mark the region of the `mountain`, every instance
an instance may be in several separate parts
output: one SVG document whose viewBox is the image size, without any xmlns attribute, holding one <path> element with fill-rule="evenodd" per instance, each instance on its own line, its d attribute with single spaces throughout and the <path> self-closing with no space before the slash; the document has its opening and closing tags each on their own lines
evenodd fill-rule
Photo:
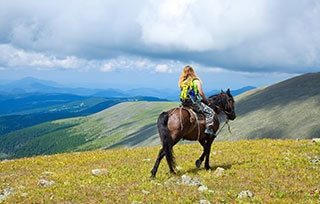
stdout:
<svg viewBox="0 0 320 204">
<path fill-rule="evenodd" d="M 128 101 L 137 99 L 125 99 L 89 98 L 65 94 L 49 94 L 47 95 L 32 95 L 22 99 L 0 101 L 1 112 L 0 119 L 0 136 L 7 133 L 28 127 L 49 121 L 66 118 L 89 115 L 100 111 L 121 102 Z"/>
<path fill-rule="evenodd" d="M 60 89 L 56 87 L 58 84 L 54 82 L 50 81 L 42 80 L 31 77 L 27 77 L 22 79 L 5 84 L 0 85 L 0 93 L 1 95 L 12 94 L 21 94 L 33 92 L 45 92 L 49 93 L 61 91 Z"/>
<path fill-rule="evenodd" d="M 295 139 L 298 138 L 307 138 L 320 137 L 320 124 L 319 120 L 320 110 L 320 73 L 309 73 L 292 78 L 267 87 L 261 87 L 257 89 L 249 91 L 236 97 L 236 105 L 237 119 L 231 123 L 232 134 L 228 134 L 226 130 L 219 138 L 219 140 L 232 140 L 247 139 L 270 138 L 276 139 L 289 138 Z"/>
<path fill-rule="evenodd" d="M 51 81 L 40 80 L 32 77 L 27 77 L 20 80 L 0 84 L 0 135 L 45 122 L 65 118 L 89 115 L 100 111 L 118 103 L 128 101 L 138 101 L 142 100 L 151 101 L 166 101 L 166 99 L 161 99 L 156 97 L 143 95 L 137 96 L 130 95 L 120 90 L 112 89 L 98 89 L 76 88 L 65 87 Z"/>
<path fill-rule="evenodd" d="M 256 87 L 251 86 L 247 86 L 236 90 L 231 90 L 231 94 L 234 96 L 237 96 L 245 92 L 255 89 Z"/>
<path fill-rule="evenodd" d="M 44 111 L 49 112 L 50 112 L 50 109 L 54 106 L 62 105 L 73 101 L 78 101 L 86 99 L 87 97 L 69 94 L 44 94 L 34 93 L 32 94 L 23 94 L 15 95 L 11 97 L 6 96 L 8 97 L 2 98 L 1 96 L 0 103 L 0 115 L 9 114 L 23 114 L 24 111 L 26 113 L 31 112 L 40 112 L 44 107 Z"/>
<path fill-rule="evenodd" d="M 125 102 L 117 104 L 100 112 L 91 115 L 47 122 L 41 124 L 5 134 L 1 136 L 0 151 L 5 158 L 31 156 L 42 154 L 52 154 L 61 152 L 80 151 L 100 149 L 146 146 L 159 145 L 160 142 L 156 127 L 157 116 L 163 111 L 178 106 L 180 102 L 157 102 L 139 101 L 137 102 Z M 248 91 L 240 95 L 235 97 L 237 118 L 230 122 L 232 134 L 228 133 L 227 128 L 224 128 L 218 136 L 216 141 L 228 140 L 232 141 L 246 139 L 271 138 L 276 139 L 293 138 L 291 139 L 319 137 L 320 133 L 319 117 L 320 113 L 319 105 L 320 97 L 320 73 L 311 73 L 289 79 L 285 81 L 266 87 L 262 87 Z"/>
<path fill-rule="evenodd" d="M 110 103 L 109 99 L 101 97 L 95 98 L 65 94 L 60 98 L 53 94 L 48 95 L 52 98 L 42 103 L 49 105 L 54 100 L 59 101 L 74 97 L 71 101 L 64 101 L 56 106 L 45 106 L 32 109 L 20 110 L 20 115 L 6 115 L 0 118 L 0 124 L 7 124 L 0 127 L 1 132 L 6 128 L 17 127 L 0 135 L 0 152 L 3 158 L 10 158 L 75 151 L 129 147 L 160 145 L 156 127 L 157 116 L 163 111 L 178 106 L 180 102 L 162 102 L 157 98 L 143 96 L 135 98 L 128 98 L 124 101 L 113 101 L 111 106 L 107 107 L 103 103 Z M 250 87 L 244 88 L 249 90 L 235 97 L 237 117 L 235 121 L 230 122 L 232 134 L 228 133 L 225 127 L 218 136 L 216 140 L 228 140 L 232 141 L 246 139 L 271 138 L 275 139 L 292 138 L 308 138 L 319 137 L 320 133 L 319 117 L 320 113 L 319 105 L 320 97 L 320 73 L 311 73 L 302 75 L 265 87 L 254 89 Z M 57 113 L 67 111 L 70 115 L 59 120 L 53 115 L 45 115 L 51 112 L 47 110 L 53 110 Z M 29 104 L 32 108 L 32 97 Z M 7 108 L 10 109 L 10 103 L 7 103 Z M 28 124 L 26 127 L 20 124 Z M 31 123 L 38 120 L 36 124 Z M 38 97 L 44 96 L 40 94 Z M 29 101 L 25 99 L 21 101 Z M 44 115 L 36 115 L 39 113 Z"/>
<path fill-rule="evenodd" d="M 31 77 L 27 77 L 22 79 L 8 83 L 0 83 L 0 100 L 7 97 L 25 94 L 35 94 L 33 93 L 42 94 L 71 94 L 75 95 L 96 97 L 115 98 L 125 98 L 146 96 L 147 97 L 152 97 L 174 101 L 179 101 L 179 97 L 180 91 L 177 89 L 170 89 L 148 88 L 139 87 L 126 90 L 121 90 L 112 88 L 102 89 L 94 89 L 78 87 L 70 87 L 62 85 L 52 81 L 42 80 L 35 78 Z M 244 87 L 237 90 L 232 90 L 232 94 L 236 95 L 240 94 L 246 91 L 256 87 Z M 220 91 L 212 90 L 207 93 L 208 96 L 212 95 Z"/>
<path fill-rule="evenodd" d="M 85 96 L 81 96 L 69 94 L 43 94 L 35 93 L 33 94 L 28 94 L 16 95 L 13 97 L 7 97 L 0 99 L 0 135 L 35 125 L 45 122 L 59 119 L 90 115 L 91 114 L 96 113 L 119 103 L 129 101 L 166 101 L 165 99 L 161 99 L 154 97 L 143 97 L 145 96 L 126 98 L 109 98 Z"/>
<path fill-rule="evenodd" d="M 111 89 L 112 88 L 104 90 L 99 90 L 90 96 L 97 97 L 109 97 L 122 98 L 120 97 L 124 98 L 129 96 L 124 92 L 124 91 L 116 89 Z"/>
<path fill-rule="evenodd" d="M 173 107 L 175 107 L 179 104 L 175 102 L 153 102 L 141 101 L 139 102 L 128 102 L 120 103 L 95 114 L 83 117 L 77 117 L 47 122 L 5 134 L 0 137 L 0 155 L 6 158 L 32 156 L 42 154 L 53 154 L 61 152 L 80 151 L 98 149 L 103 149 L 119 147 L 146 146 L 159 144 L 156 127 L 156 121 L 159 113 Z"/>
<path fill-rule="evenodd" d="M 27 77 L 19 80 L 13 81 L 9 82 L 11 83 L 6 83 L 0 84 L 0 95 L 17 95 L 34 93 L 45 94 L 57 93 L 64 94 L 72 94 L 85 96 L 89 96 L 94 94 L 100 91 L 102 91 L 102 89 L 93 89 L 77 87 L 68 87 L 57 83 L 52 81 L 43 80 L 31 77 Z"/>
</svg>

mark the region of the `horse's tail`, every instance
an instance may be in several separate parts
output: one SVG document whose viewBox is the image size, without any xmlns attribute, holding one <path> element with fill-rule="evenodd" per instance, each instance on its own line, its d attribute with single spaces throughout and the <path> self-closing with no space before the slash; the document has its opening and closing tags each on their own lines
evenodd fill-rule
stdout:
<svg viewBox="0 0 320 204">
<path fill-rule="evenodd" d="M 162 142 L 162 146 L 165 153 L 166 159 L 170 169 L 175 167 L 175 160 L 173 152 L 173 140 L 171 136 L 170 132 L 167 125 L 168 125 L 169 113 L 167 112 L 162 112 L 159 117 L 158 120 L 157 124 L 160 137 L 160 138 Z"/>
</svg>

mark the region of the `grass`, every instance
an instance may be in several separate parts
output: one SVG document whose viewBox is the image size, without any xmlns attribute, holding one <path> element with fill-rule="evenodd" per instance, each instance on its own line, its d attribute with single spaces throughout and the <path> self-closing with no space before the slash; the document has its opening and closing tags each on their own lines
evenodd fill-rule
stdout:
<svg viewBox="0 0 320 204">
<path fill-rule="evenodd" d="M 166 162 L 162 161 L 155 179 L 150 179 L 150 171 L 158 154 L 159 146 L 139 148 L 87 151 L 87 152 L 52 155 L 1 161 L 0 166 L 0 195 L 3 195 L 6 189 L 11 192 L 3 201 L 3 203 L 148 203 L 199 203 L 201 199 L 214 203 L 320 203 L 320 197 L 320 148 L 319 144 L 312 143 L 311 140 L 276 140 L 265 139 L 261 140 L 243 140 L 235 142 L 217 142 L 213 144 L 210 164 L 214 170 L 196 169 L 194 163 L 202 151 L 200 144 L 179 144 L 174 147 L 178 168 L 177 175 L 170 175 Z M 210 190 L 202 192 L 196 186 L 181 185 L 181 175 L 186 175 L 195 180 L 201 181 Z M 238 199 L 238 194 L 246 189 L 255 194 L 253 198 Z M 54 185 L 46 187 L 37 185 L 40 179 L 55 181 Z M 107 169 L 108 173 L 98 176 L 93 176 L 90 172 L 94 169 Z M 220 177 L 215 173 L 215 169 L 219 167 L 226 169 Z"/>
</svg>

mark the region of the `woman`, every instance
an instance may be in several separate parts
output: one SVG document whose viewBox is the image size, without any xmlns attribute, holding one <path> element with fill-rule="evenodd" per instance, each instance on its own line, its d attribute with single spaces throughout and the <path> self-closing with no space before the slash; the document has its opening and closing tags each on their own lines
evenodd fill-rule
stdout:
<svg viewBox="0 0 320 204">
<path fill-rule="evenodd" d="M 180 99 L 184 104 L 186 102 L 192 104 L 195 110 L 204 113 L 206 118 L 206 128 L 205 133 L 213 137 L 214 133 L 211 127 L 213 125 L 213 121 L 214 113 L 213 109 L 204 103 L 202 102 L 203 101 L 207 102 L 207 99 L 203 91 L 202 86 L 202 82 L 200 78 L 195 74 L 194 70 L 191 66 L 187 65 L 189 66 L 185 66 L 180 76 L 179 80 L 179 84 L 178 84 L 181 90 Z"/>
</svg>

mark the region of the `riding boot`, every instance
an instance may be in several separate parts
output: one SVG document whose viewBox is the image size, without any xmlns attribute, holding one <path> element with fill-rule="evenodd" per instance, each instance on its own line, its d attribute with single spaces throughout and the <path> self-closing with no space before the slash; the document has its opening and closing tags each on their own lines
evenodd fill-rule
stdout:
<svg viewBox="0 0 320 204">
<path fill-rule="evenodd" d="M 204 132 L 206 134 L 213 137 L 217 137 L 216 136 L 213 130 L 211 125 L 207 127 Z"/>
</svg>

